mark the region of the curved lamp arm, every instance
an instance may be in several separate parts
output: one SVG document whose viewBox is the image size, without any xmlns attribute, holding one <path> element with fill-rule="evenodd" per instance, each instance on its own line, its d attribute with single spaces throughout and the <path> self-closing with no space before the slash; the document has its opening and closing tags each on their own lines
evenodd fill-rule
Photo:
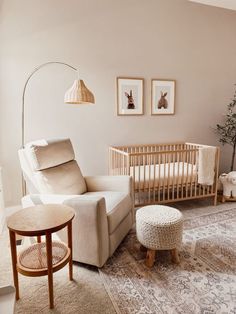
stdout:
<svg viewBox="0 0 236 314">
<path fill-rule="evenodd" d="M 72 69 L 78 73 L 78 70 L 74 67 L 68 64 L 63 62 L 51 61 L 40 65 L 41 66 L 36 67 L 28 77 L 26 81 L 23 89 L 22 100 L 22 148 L 24 147 L 25 141 L 25 99 L 26 89 L 29 82 L 32 76 L 38 71 L 42 68 L 48 65 L 53 64 L 58 64 L 63 65 Z M 22 174 L 22 191 L 23 197 L 26 193 L 26 183 Z"/>
<path fill-rule="evenodd" d="M 71 88 L 66 92 L 64 100 L 66 104 L 93 104 L 95 103 L 95 99 L 93 94 L 86 86 L 83 81 L 78 78 L 77 78 Z M 25 97 L 27 86 L 31 78 L 37 71 L 46 66 L 52 64 L 58 64 L 63 65 L 70 68 L 78 73 L 78 69 L 68 64 L 63 62 L 51 61 L 52 62 L 47 62 L 35 68 L 31 74 L 28 77 L 26 81 L 23 89 L 22 100 L 22 146 L 24 149 L 25 139 Z M 26 184 L 22 175 L 22 189 L 23 195 L 25 195 L 26 189 Z"/>
<path fill-rule="evenodd" d="M 72 69 L 77 72 L 78 72 L 77 68 L 74 67 L 68 64 L 63 62 L 51 61 L 40 65 L 41 66 L 36 67 L 28 77 L 26 81 L 23 89 L 22 100 L 22 147 L 24 147 L 25 141 L 25 99 L 26 89 L 29 82 L 31 78 L 37 71 L 46 66 L 50 64 L 58 64 L 63 65 Z"/>
</svg>

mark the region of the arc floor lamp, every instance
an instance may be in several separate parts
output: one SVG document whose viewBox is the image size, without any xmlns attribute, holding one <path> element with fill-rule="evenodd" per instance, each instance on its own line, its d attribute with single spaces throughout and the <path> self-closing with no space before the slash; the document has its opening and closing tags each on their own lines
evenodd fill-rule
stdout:
<svg viewBox="0 0 236 314">
<path fill-rule="evenodd" d="M 68 104 L 93 104 L 95 103 L 95 99 L 93 93 L 88 89 L 84 83 L 84 81 L 79 78 L 79 76 L 78 69 L 68 64 L 63 62 L 54 61 L 50 61 L 45 63 L 44 63 L 35 68 L 32 72 L 28 77 L 24 85 L 22 96 L 22 147 L 24 147 L 25 143 L 25 97 L 28 84 L 33 75 L 40 70 L 40 69 L 49 65 L 55 64 L 62 65 L 66 67 L 68 67 L 76 72 L 77 72 L 77 78 L 70 89 L 66 91 L 64 99 L 64 102 Z M 25 195 L 26 187 L 24 179 L 22 177 L 22 189 L 23 195 Z"/>
</svg>

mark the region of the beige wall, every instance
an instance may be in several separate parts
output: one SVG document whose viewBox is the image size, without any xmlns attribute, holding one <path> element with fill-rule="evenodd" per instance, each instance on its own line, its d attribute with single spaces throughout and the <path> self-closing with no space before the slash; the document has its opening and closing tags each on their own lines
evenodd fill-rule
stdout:
<svg viewBox="0 0 236 314">
<path fill-rule="evenodd" d="M 61 66 L 52 66 L 42 69 L 30 82 L 26 98 L 26 111 L 27 121 L 26 134 L 27 140 L 58 137 L 70 137 L 73 141 L 78 159 L 84 174 L 106 174 L 108 165 L 107 149 L 110 144 L 125 144 L 179 141 L 184 140 L 210 144 L 217 144 L 217 139 L 212 129 L 218 121 L 222 120 L 225 106 L 233 95 L 236 78 L 236 39 L 235 35 L 236 23 L 236 12 L 202 5 L 182 0 L 44 0 L 8 0 L 0 2 L 0 163 L 3 168 L 3 177 L 6 204 L 10 205 L 18 203 L 20 198 L 20 172 L 17 151 L 21 144 L 21 95 L 25 79 L 35 66 L 50 60 L 67 62 L 79 68 L 81 75 L 96 97 L 96 105 L 77 107 L 63 104 L 64 91 L 71 85 L 75 75 L 72 71 Z M 115 99 L 115 77 L 124 75 L 145 78 L 145 115 L 138 117 L 117 117 Z M 177 81 L 176 112 L 175 116 L 150 116 L 150 78 L 172 78 Z M 229 165 L 229 150 L 223 149 L 222 170 L 226 170 Z"/>
</svg>

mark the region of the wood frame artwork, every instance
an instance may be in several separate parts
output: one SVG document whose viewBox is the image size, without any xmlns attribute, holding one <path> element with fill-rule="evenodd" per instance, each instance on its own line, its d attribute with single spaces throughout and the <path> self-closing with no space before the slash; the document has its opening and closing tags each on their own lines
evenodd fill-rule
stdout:
<svg viewBox="0 0 236 314">
<path fill-rule="evenodd" d="M 175 112 L 175 88 L 176 82 L 175 80 L 165 79 L 152 79 L 151 82 L 151 115 L 168 115 L 172 114 L 172 116 Z"/>
<path fill-rule="evenodd" d="M 143 107 L 144 107 L 143 101 L 144 87 L 144 80 L 143 78 L 121 77 L 117 77 L 116 81 L 117 93 L 117 114 L 118 116 L 122 115 L 143 115 L 144 111 Z"/>
</svg>

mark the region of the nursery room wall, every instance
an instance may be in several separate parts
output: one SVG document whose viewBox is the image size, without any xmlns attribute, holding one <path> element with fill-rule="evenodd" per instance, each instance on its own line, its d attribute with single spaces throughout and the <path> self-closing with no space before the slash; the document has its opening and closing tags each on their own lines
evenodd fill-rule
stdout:
<svg viewBox="0 0 236 314">
<path fill-rule="evenodd" d="M 198 143 L 217 145 L 218 139 L 213 129 L 217 123 L 222 122 L 226 107 L 234 93 L 236 78 L 236 39 L 235 35 L 236 23 L 236 11 L 206 6 L 184 0 L 69 0 L 33 0 L 2 0 L 0 5 L 0 164 L 3 169 L 3 180 L 5 201 L 7 206 L 19 204 L 21 195 L 21 175 L 17 152 L 21 145 L 21 104 L 22 90 L 28 74 L 37 66 L 48 61 L 62 61 L 79 68 L 80 75 L 95 95 L 96 104 L 79 106 L 63 104 L 64 94 L 75 78 L 75 73 L 69 69 L 59 65 L 51 65 L 37 73 L 30 82 L 26 96 L 26 141 L 44 138 L 68 137 L 72 140 L 80 167 L 85 175 L 99 174 L 107 174 L 108 166 L 108 145 L 136 144 L 181 141 L 192 141 Z M 145 79 L 144 92 L 144 116 L 116 116 L 116 76 L 140 77 Z M 162 116 L 151 116 L 150 94 L 152 78 L 166 78 L 176 80 L 176 108 L 174 115 Z M 230 164 L 230 147 L 222 148 L 221 171 L 228 171 Z"/>
</svg>

